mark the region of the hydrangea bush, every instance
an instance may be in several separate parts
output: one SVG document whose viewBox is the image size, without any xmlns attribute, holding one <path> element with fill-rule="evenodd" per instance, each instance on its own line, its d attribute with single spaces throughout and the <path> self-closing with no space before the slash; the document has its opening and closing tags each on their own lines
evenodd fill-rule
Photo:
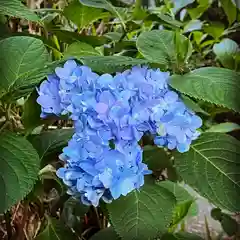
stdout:
<svg viewBox="0 0 240 240">
<path fill-rule="evenodd" d="M 239 37 L 239 6 L 233 1 L 204 1 L 196 0 L 184 1 L 170 0 L 145 2 L 137 0 L 129 5 L 125 1 L 103 0 L 54 0 L 36 1 L 0 0 L 0 192 L 0 238 L 6 239 L 61 240 L 71 239 L 92 240 L 171 240 L 179 239 L 192 240 L 213 239 L 206 225 L 206 233 L 196 235 L 190 232 L 186 222 L 192 215 L 197 216 L 196 198 L 204 197 L 214 206 L 210 215 L 220 223 L 226 235 L 239 239 L 239 225 L 233 218 L 240 210 L 239 158 L 240 154 L 239 116 L 240 108 L 239 82 L 240 76 Z"/>
<path fill-rule="evenodd" d="M 74 121 L 75 133 L 60 157 L 67 165 L 56 173 L 68 187 L 68 193 L 76 196 L 80 195 L 81 200 L 84 204 L 98 206 L 100 198 L 108 204 L 122 195 L 125 196 L 135 189 L 139 189 L 144 183 L 144 175 L 151 174 L 146 164 L 142 163 L 142 147 L 139 143 L 144 134 L 149 135 L 153 138 L 155 144 L 160 147 L 166 147 L 171 150 L 176 149 L 182 153 L 188 151 L 192 140 L 196 139 L 201 133 L 196 130 L 202 126 L 202 120 L 191 110 L 186 107 L 175 91 L 171 90 L 168 84 L 170 72 L 162 72 L 158 69 L 151 69 L 146 66 L 137 66 L 114 75 L 106 74 L 99 75 L 86 66 L 77 64 L 75 60 L 67 60 L 63 67 L 57 67 L 54 74 L 49 76 L 40 86 L 37 101 L 41 106 L 42 111 L 41 116 L 46 117 L 51 114 L 59 115 L 66 114 Z"/>
</svg>

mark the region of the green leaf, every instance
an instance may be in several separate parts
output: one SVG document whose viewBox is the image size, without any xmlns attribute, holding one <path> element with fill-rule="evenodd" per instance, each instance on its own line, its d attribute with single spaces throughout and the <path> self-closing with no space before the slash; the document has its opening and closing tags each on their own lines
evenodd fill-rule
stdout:
<svg viewBox="0 0 240 240">
<path fill-rule="evenodd" d="M 171 65 L 175 64 L 176 60 L 174 44 L 174 32 L 166 30 L 153 30 L 153 31 L 141 33 L 137 40 L 137 47 L 140 53 L 147 59 L 152 62 L 158 63 L 164 65 Z"/>
<path fill-rule="evenodd" d="M 221 209 L 217 208 L 215 208 L 211 210 L 211 214 L 212 218 L 220 222 L 221 225 L 223 229 L 227 234 L 228 236 L 232 236 L 238 234 L 236 233 L 240 230 L 240 226 L 236 220 L 231 217 L 231 216 L 227 214 L 222 212 Z"/>
<path fill-rule="evenodd" d="M 234 71 L 228 69 L 212 67 L 205 67 L 194 70 L 191 72 L 181 76 L 179 75 L 173 75 L 170 80 L 170 85 L 177 90 L 189 96 L 197 99 L 201 99 L 212 103 L 218 105 L 235 110 L 236 111 L 240 111 L 240 97 L 239 93 L 240 87 L 239 82 L 240 74 Z"/>
<path fill-rule="evenodd" d="M 176 228 L 179 224 L 180 223 L 187 217 L 191 207 L 194 201 L 193 200 L 189 200 L 178 204 L 175 209 L 173 214 L 173 218 L 170 229 L 172 230 Z"/>
<path fill-rule="evenodd" d="M 196 7 L 194 8 L 189 9 L 191 8 L 187 9 L 187 10 L 189 14 L 192 19 L 199 19 L 202 15 L 209 7 L 209 1 L 202 3 Z"/>
<path fill-rule="evenodd" d="M 103 45 L 110 41 L 106 37 L 102 36 L 93 36 L 80 34 L 76 32 L 73 32 L 59 29 L 53 28 L 54 29 L 50 29 L 57 37 L 59 39 L 64 42 L 68 44 L 71 44 L 77 41 L 84 42 L 93 46 L 94 47 Z"/>
<path fill-rule="evenodd" d="M 42 134 L 29 136 L 29 140 L 38 152 L 40 159 L 42 159 L 47 155 L 53 152 L 60 151 L 58 150 L 64 147 L 65 147 L 72 136 L 74 131 L 73 129 L 56 129 L 58 130 L 53 130 L 40 133 Z"/>
<path fill-rule="evenodd" d="M 17 135 L 9 132 L 5 132 L 0 134 L 0 153 L 1 151 L 0 160 L 1 167 L 0 170 L 0 189 L 1 193 L 0 198 L 0 213 L 4 212 L 19 201 L 23 199 L 32 189 L 34 184 L 37 179 L 39 168 L 39 158 L 37 153 L 30 143 L 23 137 Z"/>
<path fill-rule="evenodd" d="M 48 222 L 46 228 L 34 239 L 37 240 L 64 240 L 68 239 L 70 240 L 75 239 L 73 240 L 77 239 L 70 229 L 68 228 L 58 220 L 54 218 L 48 218 Z"/>
<path fill-rule="evenodd" d="M 81 59 L 82 63 L 86 65 L 91 68 L 92 68 L 93 71 L 104 73 L 112 73 L 123 70 L 127 67 L 129 67 L 142 64 L 147 64 L 148 62 L 147 60 L 141 59 L 137 59 L 124 56 L 91 56 L 87 57 L 82 57 Z"/>
<path fill-rule="evenodd" d="M 237 10 L 235 6 L 232 1 L 233 0 L 220 0 L 221 4 L 222 8 L 223 6 L 224 11 L 227 16 L 229 24 L 229 25 L 233 25 L 231 24 L 236 20 L 237 16 Z"/>
<path fill-rule="evenodd" d="M 224 32 L 225 28 L 224 24 L 220 22 L 212 22 L 208 25 L 204 26 L 204 32 L 208 33 L 211 36 L 215 39 L 216 39 L 216 40 L 220 38 Z"/>
<path fill-rule="evenodd" d="M 175 34 L 174 32 L 166 30 L 153 30 L 149 32 L 145 32 L 141 33 L 137 40 L 137 47 L 140 53 L 147 59 L 152 62 L 171 67 L 176 64 L 178 60 L 183 61 L 187 60 L 191 54 L 191 44 L 188 39 L 184 36 L 178 33 Z"/>
<path fill-rule="evenodd" d="M 238 124 L 229 122 L 225 122 L 227 123 L 222 123 L 211 126 L 210 128 L 205 131 L 208 132 L 220 132 L 224 133 L 231 132 L 236 130 L 240 130 L 240 126 Z"/>
<path fill-rule="evenodd" d="M 231 39 L 225 38 L 220 43 L 214 44 L 213 49 L 213 51 L 223 66 L 231 69 L 235 69 L 235 61 L 234 56 L 239 52 L 239 48 L 237 43 Z"/>
<path fill-rule="evenodd" d="M 165 182 L 161 182 L 161 186 L 165 188 L 169 191 L 173 193 L 176 198 L 178 204 L 181 203 L 188 201 L 192 201 L 193 200 L 193 196 L 181 185 L 180 184 L 169 181 L 163 181 Z"/>
<path fill-rule="evenodd" d="M 126 24 L 125 26 L 124 20 L 122 14 L 121 8 L 117 8 L 111 4 L 112 3 L 106 0 L 80 0 L 80 2 L 84 5 L 91 7 L 105 9 L 112 13 L 113 14 L 117 17 L 118 17 L 120 21 L 124 28 L 125 30 L 126 28 Z"/>
<path fill-rule="evenodd" d="M 174 44 L 175 46 L 175 53 L 177 57 L 177 61 L 178 65 L 180 65 L 186 63 L 188 59 L 189 59 L 192 54 L 193 48 L 190 40 L 181 34 L 177 32 L 175 34 Z"/>
<path fill-rule="evenodd" d="M 80 0 L 77 0 L 73 1 L 64 9 L 64 13 L 65 17 L 66 17 L 78 26 L 78 28 L 82 30 L 83 29 L 89 25 L 100 19 L 102 19 L 110 16 L 111 15 L 107 12 L 103 12 L 103 10 L 101 9 L 85 6 L 78 1 Z"/>
<path fill-rule="evenodd" d="M 145 146 L 143 150 L 143 162 L 148 165 L 148 168 L 152 170 L 162 170 L 164 169 L 172 166 L 172 164 L 170 160 L 170 157 L 164 149 L 154 146 Z"/>
<path fill-rule="evenodd" d="M 173 194 L 162 186 L 161 183 L 155 184 L 152 179 L 145 179 L 145 183 L 143 187 L 138 191 L 134 191 L 130 193 L 125 197 L 120 198 L 107 205 L 111 222 L 116 232 L 124 239 L 138 239 L 145 240 L 156 237 L 157 234 L 166 230 L 168 224 L 170 224 L 172 216 L 172 212 L 175 206 L 176 200 Z"/>
<path fill-rule="evenodd" d="M 39 104 L 37 104 L 36 100 L 38 96 L 37 92 L 35 89 L 28 98 L 24 104 L 23 108 L 23 115 L 22 119 L 25 130 L 25 131 L 27 134 L 32 132 L 33 129 L 42 124 L 43 124 L 43 122 L 40 117 L 41 112 L 41 108 Z"/>
<path fill-rule="evenodd" d="M 0 0 L 0 15 L 7 15 L 13 17 L 26 19 L 27 20 L 37 22 L 35 21 L 40 21 L 40 20 L 36 14 L 29 9 L 18 0 Z"/>
<path fill-rule="evenodd" d="M 228 214 L 222 213 L 221 221 L 221 225 L 223 229 L 227 234 L 229 236 L 233 236 L 237 234 L 240 229 L 240 226 L 238 222 L 230 216 Z"/>
<path fill-rule="evenodd" d="M 175 234 L 168 233 L 164 234 L 161 239 L 162 240 L 205 240 L 199 236 L 192 233 L 184 232 L 180 232 L 178 233 L 173 233 Z"/>
<path fill-rule="evenodd" d="M 240 143 L 234 138 L 228 135 L 221 133 L 203 133 L 191 146 L 190 150 L 188 152 L 181 154 L 176 152 L 174 155 L 175 163 L 176 167 L 186 183 L 193 187 L 198 192 L 205 197 L 211 202 L 218 207 L 226 209 L 233 212 L 236 212 L 240 210 L 239 196 L 240 194 L 240 185 L 238 179 L 240 168 L 239 158 L 240 154 Z"/>
<path fill-rule="evenodd" d="M 169 24 L 178 28 L 182 27 L 183 25 L 183 23 L 174 19 L 174 18 L 166 14 L 160 13 L 157 14 L 157 15 L 160 19 Z"/>
<path fill-rule="evenodd" d="M 121 38 L 122 37 L 122 33 L 116 32 L 106 32 L 108 33 L 104 34 L 104 36 L 110 39 L 110 40 L 118 42 Z"/>
<path fill-rule="evenodd" d="M 177 204 L 173 212 L 173 216 L 170 228 L 173 229 L 188 215 L 189 210 L 192 205 L 194 201 L 194 199 L 192 195 L 185 189 L 180 184 L 171 182 L 172 181 L 164 181 L 162 184 L 162 186 L 168 190 L 173 193 L 176 198 L 177 202 Z"/>
<path fill-rule="evenodd" d="M 104 240 L 102 239 L 107 240 L 120 240 L 119 236 L 116 233 L 113 228 L 114 227 L 109 227 L 104 229 L 103 229 L 98 232 L 91 237 L 90 240 Z"/>
<path fill-rule="evenodd" d="M 75 42 L 67 47 L 66 51 L 64 53 L 64 58 L 70 58 L 74 57 L 78 59 L 84 56 L 97 56 L 101 54 L 97 51 L 90 45 L 86 43 L 82 42 Z"/>
<path fill-rule="evenodd" d="M 4 39 L 5 40 L 0 41 L 0 74 L 1 78 L 0 85 L 0 97 L 9 92 L 21 88 L 21 87 L 39 83 L 43 76 L 39 73 L 36 74 L 36 70 L 41 71 L 45 66 L 48 62 L 49 57 L 44 45 L 42 41 L 38 39 L 31 37 L 21 36 L 17 36 Z"/>
<path fill-rule="evenodd" d="M 181 97 L 183 101 L 187 107 L 195 112 L 205 114 L 203 115 L 209 116 L 209 114 L 201 108 L 198 104 L 199 103 L 197 103 L 190 98 L 184 95 L 181 95 Z"/>
</svg>

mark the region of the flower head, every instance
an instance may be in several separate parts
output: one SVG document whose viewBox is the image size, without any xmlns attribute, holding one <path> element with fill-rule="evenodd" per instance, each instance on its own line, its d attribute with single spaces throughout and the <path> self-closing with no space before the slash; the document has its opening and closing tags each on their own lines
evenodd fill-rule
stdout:
<svg viewBox="0 0 240 240">
<path fill-rule="evenodd" d="M 59 94 L 59 80 L 56 75 L 49 75 L 47 80 L 43 81 L 41 84 L 39 89 L 38 90 L 39 97 L 37 99 L 37 103 L 41 105 L 42 113 L 41 112 L 41 117 L 44 118 L 49 115 L 51 114 L 60 115 L 62 112 L 61 104 L 61 100 Z"/>
<path fill-rule="evenodd" d="M 38 102 L 42 108 L 42 117 L 50 113 L 58 115 L 67 113 L 74 122 L 75 133 L 60 157 L 65 163 L 65 167 L 58 170 L 57 174 L 69 188 L 68 193 L 80 197 L 83 203 L 98 206 L 100 199 L 108 203 L 136 189 L 139 189 L 144 183 L 144 175 L 152 173 L 142 161 L 142 148 L 137 144 L 145 133 L 152 134 L 156 145 L 167 147 L 171 150 L 176 148 L 180 152 L 188 151 L 191 143 L 200 134 L 197 130 L 202 124 L 202 120 L 186 107 L 176 92 L 170 89 L 168 85 L 169 73 L 154 69 L 137 66 L 116 75 L 105 74 L 99 75 L 86 66 L 80 66 L 73 60 L 68 60 L 62 68 L 55 68 L 56 75 L 52 75 L 40 85 Z"/>
</svg>

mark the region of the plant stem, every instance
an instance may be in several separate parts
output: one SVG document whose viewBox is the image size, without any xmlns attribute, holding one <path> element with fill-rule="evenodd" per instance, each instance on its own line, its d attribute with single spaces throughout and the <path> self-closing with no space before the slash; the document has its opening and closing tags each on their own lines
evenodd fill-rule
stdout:
<svg viewBox="0 0 240 240">
<path fill-rule="evenodd" d="M 4 215 L 6 225 L 7 235 L 9 240 L 12 238 L 12 233 L 11 220 L 11 216 L 9 211 L 7 211 Z"/>
<path fill-rule="evenodd" d="M 98 211 L 99 210 L 95 207 L 93 207 L 94 211 L 96 215 L 98 224 L 100 229 L 102 229 L 102 226 L 101 221 Z"/>
</svg>

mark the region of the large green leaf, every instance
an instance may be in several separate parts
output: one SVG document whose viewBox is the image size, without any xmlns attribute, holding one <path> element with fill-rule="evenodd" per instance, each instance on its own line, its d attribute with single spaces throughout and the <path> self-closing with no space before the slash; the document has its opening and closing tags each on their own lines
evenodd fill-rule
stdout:
<svg viewBox="0 0 240 240">
<path fill-rule="evenodd" d="M 228 135 L 221 133 L 203 133 L 191 146 L 190 150 L 185 153 L 175 153 L 174 155 L 176 167 L 186 183 L 193 187 L 198 192 L 209 200 L 218 207 L 226 209 L 230 211 L 236 212 L 240 210 L 240 203 L 239 199 L 240 193 L 240 185 L 239 181 L 240 163 L 239 159 L 240 155 L 240 143 L 234 138 Z"/>
<path fill-rule="evenodd" d="M 119 8 L 117 8 L 110 3 L 112 2 L 105 0 L 80 0 L 80 2 L 84 5 L 91 7 L 105 9 L 109 11 L 117 17 L 118 17 L 124 28 L 126 29 L 126 24 L 125 26 L 124 20 L 122 15 L 123 9 Z"/>
<path fill-rule="evenodd" d="M 214 45 L 213 47 L 213 51 L 223 66 L 231 69 L 235 69 L 235 60 L 234 58 L 239 51 L 239 48 L 237 43 L 230 39 L 226 38 L 221 41 L 221 42 Z"/>
<path fill-rule="evenodd" d="M 114 227 L 109 227 L 104 229 L 103 229 L 98 232 L 91 237 L 90 240 L 104 240 L 102 239 L 107 240 L 120 240 L 119 236 L 116 233 L 113 228 Z"/>
<path fill-rule="evenodd" d="M 0 79 L 1 77 L 0 86 L 0 97 L 9 92 L 20 88 L 26 86 L 33 84 L 37 84 L 42 78 L 41 70 L 47 65 L 49 57 L 44 45 L 42 41 L 38 39 L 32 37 L 22 36 L 17 36 L 15 37 L 11 37 L 0 41 Z"/>
<path fill-rule="evenodd" d="M 70 20 L 77 25 L 79 29 L 82 29 L 86 27 L 99 19 L 102 19 L 110 16 L 108 12 L 103 12 L 103 10 L 101 9 L 90 7 L 84 5 L 79 2 L 79 0 L 76 0 L 72 2 L 64 9 L 64 15 Z"/>
<path fill-rule="evenodd" d="M 32 190 L 33 185 L 37 178 L 39 169 L 39 158 L 37 153 L 30 143 L 23 137 L 17 135 L 9 132 L 5 132 L 0 134 L 0 166 L 1 164 L 0 173 L 0 189 L 1 193 L 0 198 L 0 213 L 2 213 L 21 200 Z"/>
<path fill-rule="evenodd" d="M 79 58 L 85 56 L 97 56 L 101 54 L 97 51 L 90 45 L 86 43 L 82 42 L 76 42 L 68 46 L 67 50 L 64 53 L 64 58 L 74 57 L 78 59 Z"/>
<path fill-rule="evenodd" d="M 161 239 L 162 240 L 203 240 L 203 238 L 199 236 L 192 233 L 184 232 L 179 232 L 177 233 L 172 234 L 170 233 L 164 234 Z"/>
<path fill-rule="evenodd" d="M 148 32 L 144 32 L 138 37 L 137 42 L 137 47 L 141 54 L 147 59 L 153 62 L 154 62 L 165 65 L 171 65 L 175 63 L 176 61 L 175 51 L 174 46 L 174 32 L 166 30 L 155 30 Z"/>
<path fill-rule="evenodd" d="M 181 34 L 166 30 L 153 30 L 149 32 L 144 32 L 138 37 L 137 42 L 137 47 L 139 51 L 144 57 L 150 61 L 167 66 L 172 67 L 176 65 L 179 61 L 183 61 L 183 62 L 187 60 L 191 54 L 191 44 L 187 38 Z"/>
<path fill-rule="evenodd" d="M 53 152 L 59 151 L 62 147 L 66 146 L 68 142 L 73 134 L 73 129 L 56 129 L 58 130 L 47 131 L 42 133 L 38 135 L 33 135 L 28 138 L 37 151 L 39 155 L 40 159 Z"/>
<path fill-rule="evenodd" d="M 36 240 L 66 240 L 66 239 L 70 240 L 77 239 L 76 237 L 69 228 L 68 228 L 58 220 L 54 218 L 48 218 L 48 222 L 46 227 L 45 228 L 35 239 Z"/>
<path fill-rule="evenodd" d="M 36 14 L 34 13 L 24 5 L 18 0 L 0 0 L 0 15 L 7 15 L 13 17 L 21 18 L 26 19 L 30 21 L 38 21 L 40 20 Z"/>
<path fill-rule="evenodd" d="M 143 64 L 147 64 L 148 62 L 147 60 L 141 59 L 137 59 L 129 57 L 123 56 L 91 56 L 87 57 L 82 57 L 81 59 L 82 63 L 90 67 L 94 71 L 102 73 L 107 73 L 105 72 L 112 73 L 123 70 L 127 67 L 130 67 L 136 65 Z"/>
<path fill-rule="evenodd" d="M 138 191 L 134 191 L 129 194 L 125 197 L 122 197 L 114 201 L 107 206 L 109 213 L 110 219 L 113 226 L 116 231 L 123 239 L 127 239 L 129 240 L 133 239 L 137 240 L 138 239 L 145 240 L 156 237 L 157 234 L 166 230 L 168 224 L 170 224 L 172 217 L 172 212 L 175 206 L 176 200 L 173 194 L 165 188 L 161 186 L 161 183 L 155 184 L 152 179 L 145 179 L 145 183 L 143 187 Z"/>
<path fill-rule="evenodd" d="M 177 90 L 185 94 L 195 98 L 200 99 L 235 110 L 236 111 L 240 111 L 240 94 L 239 96 L 240 87 L 239 82 L 240 74 L 234 71 L 228 69 L 212 67 L 206 67 L 204 68 L 200 68 L 193 71 L 184 75 L 173 75 L 170 80 L 170 85 Z"/>
</svg>

